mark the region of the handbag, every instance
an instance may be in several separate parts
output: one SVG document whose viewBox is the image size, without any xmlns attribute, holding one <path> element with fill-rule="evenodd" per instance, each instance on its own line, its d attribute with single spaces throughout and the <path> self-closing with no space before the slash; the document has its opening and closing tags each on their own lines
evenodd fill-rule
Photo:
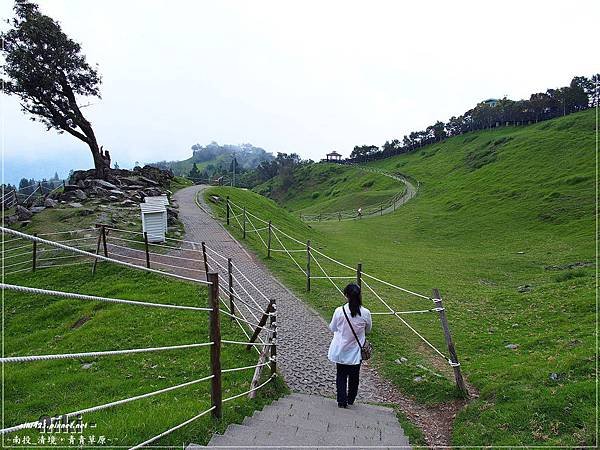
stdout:
<svg viewBox="0 0 600 450">
<path fill-rule="evenodd" d="M 367 360 L 371 358 L 373 352 L 373 348 L 371 343 L 365 339 L 365 344 L 361 345 L 358 337 L 353 328 L 349 318 L 348 317 L 344 307 L 342 305 L 342 310 L 354 336 L 360 348 L 361 352 L 361 360 Z"/>
</svg>

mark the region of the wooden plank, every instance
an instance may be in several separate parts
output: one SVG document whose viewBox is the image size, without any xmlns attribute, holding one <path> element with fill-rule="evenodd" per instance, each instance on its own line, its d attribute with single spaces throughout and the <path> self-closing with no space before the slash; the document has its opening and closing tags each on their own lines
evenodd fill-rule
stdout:
<svg viewBox="0 0 600 450">
<path fill-rule="evenodd" d="M 265 361 L 269 352 L 269 347 L 265 345 L 260 353 L 258 361 L 258 365 L 255 369 L 253 377 L 251 383 L 250 388 L 252 389 L 256 388 L 259 384 L 262 372 L 265 366 L 262 365 Z M 251 399 L 255 398 L 257 391 L 255 390 L 248 393 L 248 398 Z"/>
<path fill-rule="evenodd" d="M 206 249 L 205 242 L 202 242 L 201 245 L 202 246 L 203 258 L 204 267 L 207 279 L 208 281 L 208 274 L 209 270 L 208 266 Z"/>
<path fill-rule="evenodd" d="M 269 316 L 269 314 L 272 310 L 273 306 L 273 300 L 270 300 L 269 304 L 266 309 L 258 324 L 258 325 L 250 339 L 249 342 L 252 343 L 256 340 L 262 329 L 265 325 Z M 247 345 L 247 350 L 250 350 L 253 346 L 250 344 Z"/>
</svg>

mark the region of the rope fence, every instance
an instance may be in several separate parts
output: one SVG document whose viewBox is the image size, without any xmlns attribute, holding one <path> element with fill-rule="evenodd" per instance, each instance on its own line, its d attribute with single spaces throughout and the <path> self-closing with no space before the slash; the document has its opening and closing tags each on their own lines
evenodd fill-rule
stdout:
<svg viewBox="0 0 600 450">
<path fill-rule="evenodd" d="M 196 270 L 205 272 L 206 280 L 195 279 L 123 261 L 119 258 L 128 258 L 146 262 L 146 259 L 114 252 L 115 249 L 142 255 L 144 251 L 106 241 L 108 233 L 106 229 L 96 229 L 98 237 L 72 237 L 81 232 L 94 231 L 94 229 L 77 230 L 44 234 L 48 236 L 61 237 L 68 234 L 71 238 L 57 242 L 2 227 L 3 236 L 8 235 L 17 237 L 9 241 L 27 241 L 31 243 L 18 247 L 23 248 L 32 247 L 32 252 L 15 253 L 14 258 L 33 256 L 33 260 L 17 261 L 14 266 L 33 264 L 32 268 L 26 267 L 18 271 L 33 270 L 47 266 L 36 263 L 68 260 L 74 258 L 88 259 L 74 264 L 86 264 L 89 260 L 111 262 L 120 265 L 202 284 L 208 288 L 209 306 L 203 307 L 106 297 L 5 283 L 0 283 L 1 290 L 66 299 L 103 302 L 125 305 L 197 312 L 208 312 L 210 339 L 206 342 L 156 347 L 34 355 L 17 355 L 0 358 L 0 363 L 5 364 L 118 356 L 128 356 L 133 354 L 183 350 L 204 347 L 210 348 L 211 375 L 188 382 L 61 415 L 66 418 L 94 412 L 190 386 L 205 381 L 211 381 L 211 407 L 187 420 L 135 446 L 141 448 L 211 412 L 214 417 L 222 418 L 222 404 L 255 392 L 274 379 L 276 375 L 276 325 L 274 304 L 272 310 L 263 308 L 249 292 L 254 289 L 266 298 L 265 294 L 242 272 L 231 264 L 231 260 L 211 249 L 213 257 L 204 251 L 205 270 L 167 264 L 154 260 L 152 264 L 169 266 L 181 270 Z M 248 390 L 225 399 L 222 398 L 221 376 L 228 373 L 254 369 L 259 372 L 266 366 L 271 366 L 271 374 L 263 384 L 256 385 L 254 378 Z M 269 356 L 256 364 L 221 369 L 220 356 L 221 345 L 245 345 L 249 349 L 253 348 L 263 357 L 258 348 L 267 348 Z M 246 341 L 222 339 L 219 324 L 221 315 L 235 320 L 246 337 Z M 0 435 L 30 428 L 39 428 L 45 425 L 39 421 L 33 421 L 1 429 Z M 228 272 L 236 287 L 230 286 L 219 291 L 219 272 L 208 272 L 218 268 L 222 272 Z M 97 240 L 96 253 L 87 252 L 79 247 L 92 238 Z M 149 253 L 156 257 L 170 257 L 177 261 L 191 261 L 201 263 L 202 259 L 190 259 L 183 256 Z M 221 257 L 229 262 L 228 268 L 217 261 L 216 257 Z M 143 246 L 144 242 L 121 238 L 119 242 L 134 242 Z M 187 251 L 189 250 L 165 245 L 170 250 Z M 106 248 L 106 255 L 99 252 L 102 247 Z M 271 317 L 271 324 L 266 324 L 266 317 Z M 266 341 L 260 334 L 262 330 L 266 333 Z M 230 305 L 226 301 L 225 294 L 229 294 Z M 59 252 L 73 253 L 64 256 Z M 253 310 L 262 314 L 262 319 Z M 249 320 L 248 312 L 254 320 Z M 69 265 L 61 263 L 58 267 Z M 111 235 L 110 239 L 118 239 Z"/>
</svg>

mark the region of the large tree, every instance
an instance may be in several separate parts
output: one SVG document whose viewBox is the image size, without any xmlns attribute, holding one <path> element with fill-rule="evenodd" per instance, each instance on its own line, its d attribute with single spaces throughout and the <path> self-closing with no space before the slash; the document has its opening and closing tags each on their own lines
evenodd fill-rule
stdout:
<svg viewBox="0 0 600 450">
<path fill-rule="evenodd" d="M 110 155 L 99 146 L 90 122 L 83 115 L 78 100 L 84 97 L 100 97 L 99 89 L 101 78 L 96 69 L 90 66 L 81 52 L 81 46 L 66 35 L 56 21 L 40 12 L 36 4 L 23 0 L 16 0 L 14 8 L 15 16 L 11 23 L 12 27 L 0 35 L 4 44 L 2 50 L 5 61 L 1 67 L 5 93 L 19 97 L 23 111 L 30 114 L 32 120 L 41 122 L 49 129 L 54 129 L 61 133 L 66 132 L 86 143 L 92 152 L 95 167 L 98 177 L 104 178 L 110 168 Z"/>
</svg>

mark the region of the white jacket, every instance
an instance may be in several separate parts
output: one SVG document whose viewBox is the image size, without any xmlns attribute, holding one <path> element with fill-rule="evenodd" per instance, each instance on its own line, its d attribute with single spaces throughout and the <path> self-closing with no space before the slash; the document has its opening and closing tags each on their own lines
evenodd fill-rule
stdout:
<svg viewBox="0 0 600 450">
<path fill-rule="evenodd" d="M 329 326 L 334 335 L 329 348 L 328 355 L 329 360 L 336 363 L 351 365 L 355 365 L 361 363 L 361 355 L 360 348 L 347 321 L 342 309 L 343 307 L 362 346 L 366 339 L 365 334 L 370 332 L 372 327 L 371 312 L 366 308 L 361 306 L 359 315 L 352 317 L 347 303 L 344 305 L 336 308 Z"/>
</svg>

